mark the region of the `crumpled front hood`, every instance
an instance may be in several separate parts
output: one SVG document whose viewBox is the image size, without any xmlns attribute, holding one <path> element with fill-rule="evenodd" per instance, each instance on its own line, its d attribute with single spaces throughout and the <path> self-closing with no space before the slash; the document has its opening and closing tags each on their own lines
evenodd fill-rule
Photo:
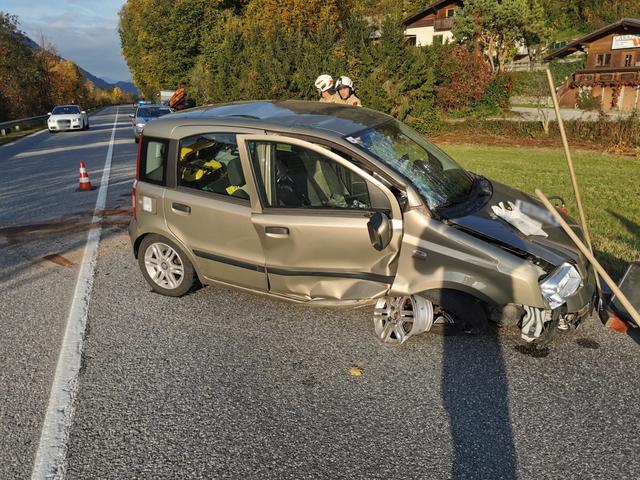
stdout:
<svg viewBox="0 0 640 480">
<path fill-rule="evenodd" d="M 493 188 L 493 194 L 490 200 L 479 210 L 471 214 L 457 218 L 449 219 L 450 223 L 490 241 L 494 241 L 507 247 L 530 254 L 551 264 L 557 266 L 568 260 L 582 264 L 582 256 L 573 242 L 565 233 L 560 226 L 556 226 L 547 222 L 543 222 L 543 228 L 549 237 L 535 236 L 526 236 L 515 227 L 495 215 L 490 207 L 504 201 L 505 205 L 510 201 L 514 203 L 518 200 L 532 204 L 541 209 L 545 210 L 544 205 L 537 199 L 525 193 L 494 181 L 491 181 Z M 565 216 L 565 219 L 581 239 L 583 238 L 582 231 L 573 219 Z"/>
</svg>

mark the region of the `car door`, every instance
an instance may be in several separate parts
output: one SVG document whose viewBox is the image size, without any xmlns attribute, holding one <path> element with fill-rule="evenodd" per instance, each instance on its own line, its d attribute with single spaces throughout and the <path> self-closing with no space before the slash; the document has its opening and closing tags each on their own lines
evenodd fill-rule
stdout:
<svg viewBox="0 0 640 480">
<path fill-rule="evenodd" d="M 253 226 L 250 196 L 238 151 L 235 131 L 222 127 L 210 127 L 195 134 L 192 129 L 178 141 L 174 171 L 176 177 L 171 180 L 176 186 L 166 190 L 163 200 L 166 221 L 169 229 L 192 253 L 198 265 L 200 274 L 209 279 L 255 290 L 267 291 L 267 287 L 261 242 Z"/>
<path fill-rule="evenodd" d="M 389 290 L 395 276 L 402 235 L 402 219 L 399 206 L 393 195 L 385 185 L 344 158 L 323 147 L 299 139 L 270 135 L 238 135 L 238 146 L 246 166 L 252 170 L 256 194 L 252 201 L 252 222 L 263 248 L 270 292 L 302 300 L 344 301 L 368 299 L 383 295 Z M 392 234 L 390 243 L 379 252 L 372 245 L 367 224 L 374 213 L 381 211 L 391 219 Z"/>
</svg>

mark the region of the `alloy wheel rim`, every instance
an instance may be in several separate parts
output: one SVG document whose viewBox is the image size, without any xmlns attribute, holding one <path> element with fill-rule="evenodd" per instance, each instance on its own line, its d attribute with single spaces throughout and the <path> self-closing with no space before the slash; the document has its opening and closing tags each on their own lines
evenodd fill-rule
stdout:
<svg viewBox="0 0 640 480">
<path fill-rule="evenodd" d="M 170 246 L 163 243 L 158 242 L 152 244 L 146 249 L 144 261 L 146 270 L 149 276 L 156 285 L 163 288 L 172 290 L 177 288 L 181 285 L 184 278 L 184 266 L 180 257 L 176 251 Z"/>
<path fill-rule="evenodd" d="M 411 296 L 387 297 L 380 298 L 377 302 L 374 311 L 374 328 L 377 336 L 382 342 L 392 344 L 403 344 L 412 336 L 428 331 L 433 324 L 434 317 L 432 302 L 422 297 L 414 295 Z"/>
</svg>

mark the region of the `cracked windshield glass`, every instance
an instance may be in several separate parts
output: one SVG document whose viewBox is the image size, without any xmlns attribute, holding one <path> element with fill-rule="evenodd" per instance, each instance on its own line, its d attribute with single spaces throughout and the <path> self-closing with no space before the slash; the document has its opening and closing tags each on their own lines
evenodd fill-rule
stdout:
<svg viewBox="0 0 640 480">
<path fill-rule="evenodd" d="M 469 195 L 473 182 L 473 176 L 460 166 L 444 152 L 425 140 L 418 134 L 399 122 L 393 120 L 380 126 L 368 129 L 355 136 L 346 139 L 379 159 L 401 174 L 416 187 L 430 209 L 435 210 L 443 208 L 465 200 Z"/>
</svg>

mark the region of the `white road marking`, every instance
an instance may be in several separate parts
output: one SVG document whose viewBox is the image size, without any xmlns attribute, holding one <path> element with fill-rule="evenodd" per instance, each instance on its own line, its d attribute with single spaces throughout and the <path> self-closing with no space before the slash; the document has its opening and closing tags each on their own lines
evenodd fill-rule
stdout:
<svg viewBox="0 0 640 480">
<path fill-rule="evenodd" d="M 32 473 L 32 480 L 61 479 L 65 477 L 67 444 L 75 409 L 74 402 L 77 394 L 79 373 L 83 348 L 83 343 L 91 294 L 94 278 L 98 247 L 101 234 L 101 211 L 105 208 L 113 152 L 113 148 L 119 109 L 117 109 L 103 171 L 92 221 L 92 227 L 89 232 L 69 314 L 65 333 L 59 356 L 48 405 Z"/>
<path fill-rule="evenodd" d="M 109 145 L 113 142 L 103 141 L 101 142 L 95 142 L 86 144 L 72 146 L 48 148 L 28 151 L 19 153 L 10 157 L 13 158 L 18 159 L 44 155 L 48 155 L 65 151 L 80 150 L 103 147 Z M 133 136 L 129 139 L 121 139 L 114 142 L 117 144 L 129 144 L 133 142 Z"/>
</svg>

